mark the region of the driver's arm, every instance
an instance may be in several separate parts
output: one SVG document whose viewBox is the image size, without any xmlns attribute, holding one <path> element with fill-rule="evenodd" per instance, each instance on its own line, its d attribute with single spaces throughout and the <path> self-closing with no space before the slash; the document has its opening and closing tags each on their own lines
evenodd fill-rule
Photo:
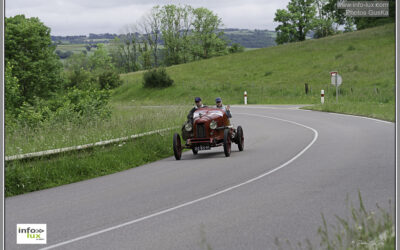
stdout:
<svg viewBox="0 0 400 250">
<path fill-rule="evenodd" d="M 192 108 L 187 116 L 188 121 L 189 120 L 193 120 L 193 115 L 196 109 L 195 107 L 193 108 Z"/>
<path fill-rule="evenodd" d="M 232 118 L 232 116 L 230 110 L 226 110 L 226 113 L 228 118 Z"/>
</svg>

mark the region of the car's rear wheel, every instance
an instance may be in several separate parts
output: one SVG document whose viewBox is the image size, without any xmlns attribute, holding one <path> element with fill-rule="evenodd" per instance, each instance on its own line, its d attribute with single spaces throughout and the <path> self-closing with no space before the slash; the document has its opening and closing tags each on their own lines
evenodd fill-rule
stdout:
<svg viewBox="0 0 400 250">
<path fill-rule="evenodd" d="M 181 159 L 182 151 L 181 139 L 178 133 L 175 133 L 173 136 L 173 147 L 174 155 L 177 161 Z"/>
<path fill-rule="evenodd" d="M 229 129 L 225 129 L 224 132 L 224 140 L 223 144 L 224 152 L 226 157 L 229 157 L 231 152 L 231 142 L 230 131 Z"/>
<path fill-rule="evenodd" d="M 192 150 L 193 154 L 196 155 L 197 155 L 199 150 L 198 149 L 197 147 L 193 147 Z"/>
<path fill-rule="evenodd" d="M 238 146 L 239 151 L 243 151 L 244 147 L 244 139 L 243 130 L 241 126 L 238 126 L 237 129 L 236 135 L 236 139 Z"/>
</svg>

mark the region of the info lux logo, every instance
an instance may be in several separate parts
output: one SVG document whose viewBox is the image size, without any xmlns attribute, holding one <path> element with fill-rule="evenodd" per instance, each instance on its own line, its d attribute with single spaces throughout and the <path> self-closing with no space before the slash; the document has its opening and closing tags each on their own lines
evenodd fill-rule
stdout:
<svg viewBox="0 0 400 250">
<path fill-rule="evenodd" d="M 17 224 L 17 244 L 45 244 L 47 243 L 46 236 L 47 235 L 46 224 Z"/>
</svg>

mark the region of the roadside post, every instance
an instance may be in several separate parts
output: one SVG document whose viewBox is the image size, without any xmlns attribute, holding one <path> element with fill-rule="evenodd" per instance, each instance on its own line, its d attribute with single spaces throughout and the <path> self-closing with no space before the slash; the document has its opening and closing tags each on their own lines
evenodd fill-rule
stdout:
<svg viewBox="0 0 400 250">
<path fill-rule="evenodd" d="M 244 104 L 247 105 L 247 91 L 244 91 Z"/>
<path fill-rule="evenodd" d="M 332 71 L 331 73 L 330 71 L 331 77 L 331 84 L 335 86 L 336 88 L 336 103 L 338 103 L 338 97 L 339 93 L 338 88 L 342 83 L 342 79 L 340 75 L 339 75 L 337 71 Z"/>
<path fill-rule="evenodd" d="M 321 90 L 321 104 L 324 104 L 324 90 Z"/>
</svg>

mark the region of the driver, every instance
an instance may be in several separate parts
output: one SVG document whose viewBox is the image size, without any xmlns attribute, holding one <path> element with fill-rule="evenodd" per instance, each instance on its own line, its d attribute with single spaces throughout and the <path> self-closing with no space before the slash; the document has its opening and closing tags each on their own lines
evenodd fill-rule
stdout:
<svg viewBox="0 0 400 250">
<path fill-rule="evenodd" d="M 205 104 L 204 106 L 200 97 L 196 97 L 195 100 L 195 102 L 196 106 L 192 108 L 187 116 L 188 120 L 192 121 L 193 119 L 193 115 L 196 110 L 200 108 L 206 107 Z"/>
<path fill-rule="evenodd" d="M 222 103 L 222 99 L 219 97 L 217 97 L 216 100 L 216 108 L 218 108 L 224 110 L 226 113 L 228 118 L 232 118 L 231 112 L 230 111 L 230 107 L 229 105 L 225 106 Z"/>
</svg>

